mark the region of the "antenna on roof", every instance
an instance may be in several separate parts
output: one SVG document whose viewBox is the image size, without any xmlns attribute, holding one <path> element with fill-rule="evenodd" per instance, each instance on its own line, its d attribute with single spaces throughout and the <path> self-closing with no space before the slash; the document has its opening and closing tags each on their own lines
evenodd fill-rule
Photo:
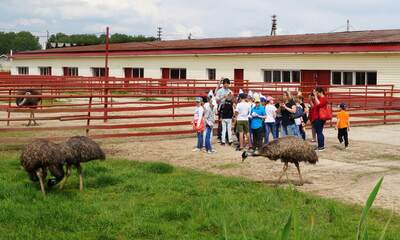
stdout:
<svg viewBox="0 0 400 240">
<path fill-rule="evenodd" d="M 189 33 L 188 38 L 188 40 L 191 40 L 192 38 L 192 33 Z"/>
<path fill-rule="evenodd" d="M 274 15 L 272 15 L 272 21 L 271 34 L 269 35 L 274 36 L 276 35 L 277 25 L 277 17 L 274 13 Z"/>
<path fill-rule="evenodd" d="M 347 33 L 348 32 L 350 31 L 350 21 L 348 18 L 346 26 Z"/>
<path fill-rule="evenodd" d="M 162 38 L 162 27 L 158 27 L 157 30 L 157 38 L 160 42 Z"/>
</svg>

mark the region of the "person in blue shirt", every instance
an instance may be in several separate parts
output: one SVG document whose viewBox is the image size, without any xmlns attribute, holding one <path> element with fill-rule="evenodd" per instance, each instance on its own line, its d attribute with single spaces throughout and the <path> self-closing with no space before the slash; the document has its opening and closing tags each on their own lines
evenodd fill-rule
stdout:
<svg viewBox="0 0 400 240">
<path fill-rule="evenodd" d="M 251 124 L 250 128 L 252 129 L 253 133 L 253 145 L 254 155 L 257 155 L 262 146 L 264 132 L 263 123 L 266 116 L 266 114 L 265 107 L 260 104 L 260 99 L 259 97 L 255 97 L 255 105 L 251 110 L 250 116 L 251 120 Z"/>
</svg>

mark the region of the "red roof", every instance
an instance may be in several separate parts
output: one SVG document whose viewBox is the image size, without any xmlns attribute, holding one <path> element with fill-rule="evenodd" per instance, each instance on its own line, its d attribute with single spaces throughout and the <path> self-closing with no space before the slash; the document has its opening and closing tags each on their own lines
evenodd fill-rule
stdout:
<svg viewBox="0 0 400 240">
<path fill-rule="evenodd" d="M 312 52 L 341 52 L 400 51 L 400 29 L 394 30 L 384 30 L 362 31 L 308 34 L 268 36 L 233 38 L 217 38 L 186 40 L 178 40 L 147 42 L 136 42 L 128 43 L 110 44 L 109 49 L 110 55 L 131 55 L 194 54 L 219 53 L 253 53 Z M 57 48 L 53 49 L 21 52 L 14 54 L 18 57 L 63 55 L 67 56 L 72 55 L 99 55 L 105 52 L 105 44 L 97 45 Z"/>
</svg>

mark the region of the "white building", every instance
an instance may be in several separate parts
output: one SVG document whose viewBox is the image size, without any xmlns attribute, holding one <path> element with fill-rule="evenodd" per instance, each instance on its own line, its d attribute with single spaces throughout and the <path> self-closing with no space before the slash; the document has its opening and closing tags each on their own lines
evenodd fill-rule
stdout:
<svg viewBox="0 0 400 240">
<path fill-rule="evenodd" d="M 328 85 L 329 84 L 360 85 L 371 84 L 395 84 L 400 88 L 400 30 L 379 30 L 333 33 L 252 37 L 246 38 L 228 38 L 162 41 L 134 43 L 110 44 L 109 57 L 109 75 L 117 77 L 134 77 L 178 79 L 218 79 L 222 77 L 227 77 L 239 81 L 243 79 L 262 82 L 296 82 Z M 62 48 L 14 53 L 11 71 L 13 75 L 24 74 L 37 75 L 78 76 L 99 76 L 104 75 L 105 45 L 86 46 Z"/>
<path fill-rule="evenodd" d="M 9 61 L 9 57 L 6 55 L 0 55 L 0 71 L 6 72 L 10 71 L 11 67 L 11 62 Z"/>
</svg>

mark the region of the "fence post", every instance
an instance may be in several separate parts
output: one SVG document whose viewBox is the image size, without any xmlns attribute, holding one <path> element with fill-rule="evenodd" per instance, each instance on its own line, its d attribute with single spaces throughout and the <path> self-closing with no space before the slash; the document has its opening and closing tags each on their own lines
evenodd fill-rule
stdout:
<svg viewBox="0 0 400 240">
<path fill-rule="evenodd" d="M 172 97 L 172 110 L 173 120 L 175 120 L 175 97 Z"/>
<path fill-rule="evenodd" d="M 384 111 L 384 124 L 386 124 L 387 117 L 386 113 L 387 115 L 386 110 L 386 90 L 384 90 L 384 109 L 383 107 Z"/>
<path fill-rule="evenodd" d="M 12 90 L 10 88 L 9 93 L 9 101 L 7 111 L 7 126 L 11 125 L 10 124 L 10 119 L 11 113 L 9 109 L 11 108 L 11 96 L 10 98 Z"/>
<path fill-rule="evenodd" d="M 88 118 L 87 117 L 86 132 L 86 136 L 89 136 L 89 128 L 88 128 L 90 125 L 91 116 L 92 102 L 92 95 L 89 99 L 88 112 L 87 116 Z"/>
</svg>

